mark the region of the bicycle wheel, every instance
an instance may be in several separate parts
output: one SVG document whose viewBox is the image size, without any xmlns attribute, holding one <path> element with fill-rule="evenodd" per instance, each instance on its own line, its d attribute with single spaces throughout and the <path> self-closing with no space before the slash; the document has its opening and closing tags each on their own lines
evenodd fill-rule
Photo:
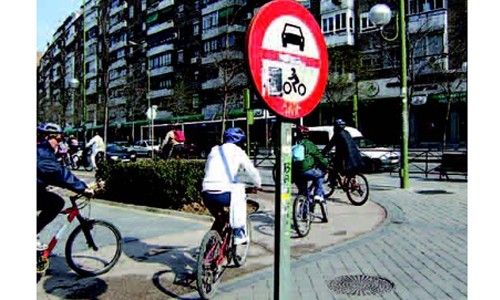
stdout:
<svg viewBox="0 0 500 300">
<path fill-rule="evenodd" d="M 293 205 L 293 216 L 292 214 L 293 224 L 294 228 L 299 236 L 300 237 L 304 237 L 309 233 L 311 225 L 311 221 L 310 204 L 307 198 L 302 195 L 300 195 L 295 198 Z"/>
<path fill-rule="evenodd" d="M 347 196 L 351 203 L 356 206 L 360 206 L 364 204 L 368 200 L 369 192 L 369 187 L 368 182 L 365 176 L 361 174 L 357 174 L 352 177 L 348 178 L 347 186 L 346 190 Z"/>
<path fill-rule="evenodd" d="M 117 262 L 121 254 L 122 244 L 122 238 L 120 233 L 116 227 L 110 223 L 100 220 L 89 220 L 81 224 L 73 230 L 68 239 L 66 244 L 65 251 L 66 259 L 69 267 L 82 276 L 93 276 L 103 274 L 109 271 Z"/>
<path fill-rule="evenodd" d="M 204 235 L 200 247 L 197 262 L 197 272 L 196 281 L 197 289 L 202 299 L 210 299 L 215 293 L 220 280 L 218 267 L 216 262 L 221 250 L 221 245 L 222 241 L 220 236 L 215 230 L 211 230 Z"/>
<path fill-rule="evenodd" d="M 233 256 L 233 260 L 236 267 L 240 267 L 244 265 L 245 264 L 249 249 L 251 240 L 251 226 L 250 219 L 247 215 L 246 228 L 247 232 L 246 232 L 248 240 L 247 243 L 238 245 L 233 245 L 233 250 L 232 252 Z"/>
</svg>

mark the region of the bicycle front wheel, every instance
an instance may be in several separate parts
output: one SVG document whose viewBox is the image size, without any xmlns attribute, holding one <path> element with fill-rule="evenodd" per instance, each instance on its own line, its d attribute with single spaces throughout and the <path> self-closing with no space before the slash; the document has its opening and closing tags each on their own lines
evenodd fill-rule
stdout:
<svg viewBox="0 0 500 300">
<path fill-rule="evenodd" d="M 202 299 L 209 299 L 214 296 L 221 278 L 219 269 L 217 265 L 217 260 L 220 254 L 222 241 L 220 236 L 215 230 L 211 230 L 205 234 L 205 235 L 200 246 L 197 262 L 197 272 L 196 279 L 197 289 Z"/>
<path fill-rule="evenodd" d="M 73 230 L 68 239 L 66 244 L 65 253 L 68 266 L 81 276 L 94 276 L 106 273 L 116 264 L 121 254 L 122 244 L 122 238 L 120 233 L 116 227 L 110 223 L 100 220 L 87 220 L 87 222 L 81 224 Z"/>
<path fill-rule="evenodd" d="M 368 182 L 365 176 L 361 174 L 357 174 L 348 178 L 346 190 L 347 196 L 351 203 L 356 206 L 360 206 L 364 204 L 368 200 L 369 192 L 369 187 Z"/>
<path fill-rule="evenodd" d="M 299 237 L 304 237 L 309 233 L 311 225 L 311 221 L 310 204 L 307 198 L 303 195 L 300 195 L 295 198 L 293 205 L 293 216 L 292 214 L 293 225 Z"/>
</svg>

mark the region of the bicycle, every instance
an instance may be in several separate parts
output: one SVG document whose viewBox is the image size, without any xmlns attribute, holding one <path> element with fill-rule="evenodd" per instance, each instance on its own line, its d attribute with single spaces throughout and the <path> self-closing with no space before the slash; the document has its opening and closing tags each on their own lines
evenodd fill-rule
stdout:
<svg viewBox="0 0 500 300">
<path fill-rule="evenodd" d="M 49 267 L 49 258 L 52 252 L 60 238 L 72 222 L 76 219 L 80 224 L 70 233 L 65 246 L 65 255 L 68 266 L 78 274 L 82 276 L 94 276 L 103 274 L 109 271 L 117 262 L 121 255 L 122 247 L 122 238 L 118 229 L 112 224 L 103 220 L 97 220 L 84 217 L 79 211 L 90 204 L 90 198 L 86 197 L 82 194 L 70 196 L 71 206 L 63 210 L 60 214 L 66 215 L 67 222 L 60 227 L 50 241 L 46 249 L 37 252 L 37 274 L 42 276 Z"/>
<path fill-rule="evenodd" d="M 209 299 L 214 296 L 223 274 L 225 270 L 233 260 L 235 267 L 240 267 L 245 264 L 251 239 L 251 229 L 249 217 L 247 215 L 246 227 L 248 242 L 238 245 L 234 244 L 233 231 L 229 224 L 229 210 L 225 209 L 222 217 L 225 223 L 221 233 L 213 229 L 206 233 L 203 238 L 199 249 L 199 253 L 197 261 L 197 274 L 196 279 L 197 289 L 202 299 Z M 256 193 L 256 190 L 252 188 L 246 188 L 247 193 Z"/>
<path fill-rule="evenodd" d="M 358 173 L 349 176 L 341 174 L 337 172 L 334 178 L 331 175 L 333 171 L 331 167 L 325 176 L 325 183 L 324 187 L 325 193 L 325 198 L 330 197 L 334 192 L 336 188 L 340 188 L 346 193 L 348 198 L 351 203 L 356 206 L 360 206 L 364 204 L 368 200 L 369 192 L 369 184 L 364 174 Z M 335 183 L 333 179 L 336 178 Z"/>
<path fill-rule="evenodd" d="M 292 210 L 292 220 L 294 228 L 297 233 L 299 237 L 303 237 L 307 236 L 310 231 L 312 220 L 315 218 L 319 218 L 324 223 L 328 223 L 328 211 L 326 201 L 326 194 L 324 201 L 314 200 L 313 185 L 311 184 L 308 188 L 307 195 L 299 194 L 294 200 Z M 321 215 L 316 214 L 315 211 L 318 204 L 321 211 Z"/>
</svg>

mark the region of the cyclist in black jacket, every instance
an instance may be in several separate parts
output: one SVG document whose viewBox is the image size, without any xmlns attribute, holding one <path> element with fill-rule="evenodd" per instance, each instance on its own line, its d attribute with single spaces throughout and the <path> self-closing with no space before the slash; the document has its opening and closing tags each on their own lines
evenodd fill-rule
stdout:
<svg viewBox="0 0 500 300">
<path fill-rule="evenodd" d="M 50 185 L 56 186 L 71 190 L 78 193 L 83 193 L 88 196 L 93 196 L 93 190 L 88 188 L 87 184 L 71 173 L 69 169 L 63 166 L 57 161 L 56 154 L 59 143 L 62 139 L 62 129 L 56 124 L 49 123 L 40 125 L 37 129 L 43 139 L 37 145 L 37 211 L 41 211 L 37 218 L 37 234 L 48 224 L 52 221 L 63 208 L 65 203 L 64 199 L 55 193 L 47 191 L 47 186 Z M 38 247 L 44 247 L 39 244 Z"/>
</svg>

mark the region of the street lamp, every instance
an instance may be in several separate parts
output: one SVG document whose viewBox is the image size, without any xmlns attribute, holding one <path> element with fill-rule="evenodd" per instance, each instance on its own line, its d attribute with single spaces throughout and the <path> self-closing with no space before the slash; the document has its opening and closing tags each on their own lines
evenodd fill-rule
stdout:
<svg viewBox="0 0 500 300">
<path fill-rule="evenodd" d="M 400 183 L 401 188 L 409 188 L 408 148 L 408 134 L 409 136 L 408 115 L 407 86 L 407 66 L 406 43 L 405 5 L 403 0 L 399 0 L 399 14 L 396 14 L 396 25 L 397 27 L 395 37 L 389 38 L 383 34 L 383 27 L 388 24 L 391 19 L 392 15 L 390 8 L 384 4 L 376 4 L 370 9 L 369 18 L 374 24 L 380 27 L 380 33 L 383 39 L 387 41 L 394 41 L 399 37 L 401 45 L 401 106 L 402 129 L 401 136 L 401 156 Z"/>
<path fill-rule="evenodd" d="M 78 88 L 80 83 L 78 79 L 74 78 L 72 78 L 68 80 L 68 86 L 70 87 L 71 95 L 72 98 L 71 98 L 73 110 L 73 124 L 76 124 L 76 120 L 74 112 L 75 104 L 75 95 L 76 91 Z"/>
</svg>

